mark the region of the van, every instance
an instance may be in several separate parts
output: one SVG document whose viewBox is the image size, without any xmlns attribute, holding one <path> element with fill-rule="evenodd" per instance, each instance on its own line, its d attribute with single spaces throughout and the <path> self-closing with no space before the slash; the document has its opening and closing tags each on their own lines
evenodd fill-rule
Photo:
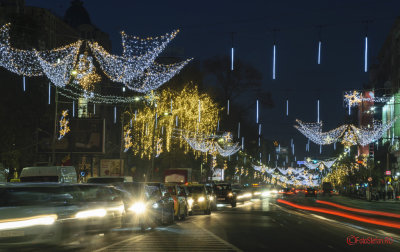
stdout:
<svg viewBox="0 0 400 252">
<path fill-rule="evenodd" d="M 47 182 L 70 183 L 77 183 L 77 174 L 74 166 L 43 166 L 41 167 L 26 167 L 22 169 L 20 176 L 20 182 Z"/>
</svg>

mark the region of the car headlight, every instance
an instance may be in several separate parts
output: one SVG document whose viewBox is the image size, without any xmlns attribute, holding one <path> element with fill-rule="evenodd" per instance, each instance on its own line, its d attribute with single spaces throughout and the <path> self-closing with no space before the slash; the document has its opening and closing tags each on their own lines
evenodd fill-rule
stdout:
<svg viewBox="0 0 400 252">
<path fill-rule="evenodd" d="M 0 222 L 0 230 L 4 230 L 22 228 L 40 225 L 51 225 L 57 220 L 58 216 L 54 214 L 55 215 L 45 215 L 35 216 L 26 218 L 10 219 L 4 221 L 6 222 Z"/>
<path fill-rule="evenodd" d="M 202 196 L 198 198 L 198 202 L 202 202 L 206 199 Z"/>
<path fill-rule="evenodd" d="M 260 195 L 262 193 L 260 192 L 254 192 L 254 195 Z"/>
<path fill-rule="evenodd" d="M 276 190 L 272 190 L 271 193 L 275 193 L 275 194 L 279 192 Z"/>
<path fill-rule="evenodd" d="M 144 213 L 146 209 L 146 205 L 142 202 L 137 202 L 133 204 L 128 210 L 137 213 L 135 214 L 140 214 Z"/>
<path fill-rule="evenodd" d="M 104 209 L 95 209 L 93 210 L 81 211 L 76 214 L 75 217 L 78 218 L 82 218 L 99 217 L 104 217 L 106 215 L 107 211 Z"/>
<path fill-rule="evenodd" d="M 155 203 L 151 206 L 154 208 L 158 208 L 159 207 L 158 203 Z"/>
<path fill-rule="evenodd" d="M 270 191 L 264 191 L 262 194 L 263 198 L 264 197 L 270 196 Z"/>
<path fill-rule="evenodd" d="M 189 205 L 192 205 L 194 201 L 192 198 L 188 198 L 188 201 Z"/>
<path fill-rule="evenodd" d="M 210 196 L 210 200 L 213 200 L 215 198 L 212 196 Z"/>
<path fill-rule="evenodd" d="M 230 192 L 229 194 L 228 192 L 228 197 L 232 197 L 233 195 L 234 194 Z"/>
</svg>

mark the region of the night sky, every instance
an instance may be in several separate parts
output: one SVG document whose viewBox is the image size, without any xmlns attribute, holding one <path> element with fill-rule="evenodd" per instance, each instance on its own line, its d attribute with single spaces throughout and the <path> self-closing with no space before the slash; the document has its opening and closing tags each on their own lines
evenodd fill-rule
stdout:
<svg viewBox="0 0 400 252">
<path fill-rule="evenodd" d="M 272 92 L 275 108 L 261 110 L 260 120 L 263 125 L 263 134 L 266 138 L 280 141 L 285 145 L 290 145 L 290 138 L 295 140 L 297 159 L 304 159 L 306 138 L 293 128 L 295 118 L 314 123 L 317 119 L 316 99 L 320 98 L 320 117 L 324 124 L 324 131 L 329 130 L 341 124 L 347 111 L 343 106 L 343 91 L 362 88 L 363 84 L 368 83 L 368 73 L 364 73 L 364 38 L 366 30 L 365 20 L 373 20 L 368 26 L 369 48 L 369 65 L 376 61 L 376 57 L 396 18 L 400 13 L 400 1 L 396 0 L 317 0 L 301 1 L 295 0 L 265 1 L 227 1 L 223 0 L 181 1 L 164 1 L 83 0 L 84 6 L 90 14 L 92 23 L 111 36 L 114 53 L 120 54 L 121 50 L 119 33 L 122 29 L 129 34 L 143 36 L 158 36 L 178 28 L 182 30 L 169 46 L 184 49 L 184 57 L 192 57 L 200 61 L 218 55 L 229 55 L 231 44 L 231 32 L 235 32 L 234 42 L 235 56 L 253 65 L 263 73 L 263 87 Z M 27 0 L 26 4 L 51 9 L 56 15 L 63 16 L 71 1 L 66 0 Z M 277 53 L 276 80 L 272 80 L 272 47 L 274 39 L 273 32 L 274 28 L 279 30 L 276 34 Z M 321 65 L 317 65 L 318 32 L 321 25 L 322 48 Z M 328 157 L 333 147 L 329 146 L 324 148 L 322 156 Z M 286 98 L 289 98 L 289 117 L 286 117 Z M 319 147 L 312 143 L 310 150 L 316 154 Z M 251 103 L 255 103 L 255 97 L 244 97 Z"/>
</svg>

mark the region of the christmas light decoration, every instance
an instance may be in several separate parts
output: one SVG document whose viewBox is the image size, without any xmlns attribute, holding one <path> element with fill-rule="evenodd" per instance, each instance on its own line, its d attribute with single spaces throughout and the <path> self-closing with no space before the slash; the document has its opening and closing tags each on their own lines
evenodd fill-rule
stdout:
<svg viewBox="0 0 400 252">
<path fill-rule="evenodd" d="M 321 39 L 318 43 L 318 51 L 317 64 L 320 65 L 321 61 L 321 49 L 322 43 Z"/>
<path fill-rule="evenodd" d="M 79 55 L 79 60 L 75 69 L 76 73 L 75 80 L 74 78 L 74 83 L 81 86 L 85 91 L 93 91 L 94 89 L 94 84 L 100 82 L 101 80 L 101 76 L 96 73 L 96 69 L 94 65 L 93 64 L 93 59 L 90 55 L 89 57 L 87 51 L 83 54 Z"/>
<path fill-rule="evenodd" d="M 24 50 L 13 48 L 10 44 L 9 30 L 11 25 L 10 24 L 6 24 L 0 28 L 0 65 L 10 71 L 19 75 L 31 77 L 32 76 L 41 76 L 45 74 L 55 85 L 59 84 L 59 80 L 52 81 L 56 72 L 60 72 L 62 68 L 72 69 L 73 65 L 73 61 L 76 57 L 79 48 L 82 42 L 78 41 L 69 45 L 51 50 L 46 51 Z M 48 67 L 50 64 L 54 69 L 53 73 L 48 72 Z"/>
<path fill-rule="evenodd" d="M 343 133 L 346 127 L 346 125 L 340 126 L 339 128 L 323 133 L 322 130 L 322 122 L 316 123 L 304 123 L 301 121 L 297 119 L 296 122 L 300 125 L 295 125 L 296 130 L 297 129 L 304 135 L 313 142 L 319 145 L 325 145 L 330 144 L 337 141 L 337 140 Z"/>
<path fill-rule="evenodd" d="M 125 84 L 126 87 L 137 92 L 145 93 L 150 91 L 156 89 L 169 80 L 181 70 L 191 59 L 186 60 L 178 63 L 163 65 L 154 61 L 157 57 L 171 40 L 175 37 L 178 31 L 173 32 L 159 37 L 143 39 L 133 36 L 128 35 L 122 32 L 122 40 L 123 52 L 122 56 L 118 56 L 110 54 L 96 42 L 90 42 L 89 45 L 103 72 L 113 81 Z"/>
<path fill-rule="evenodd" d="M 150 158 L 155 151 L 153 151 L 153 139 L 163 138 L 163 152 L 169 152 L 173 143 L 179 146 L 186 153 L 192 148 L 182 136 L 184 135 L 191 139 L 195 135 L 210 135 L 214 133 L 217 125 L 217 120 L 219 119 L 221 108 L 213 101 L 209 95 L 199 93 L 197 86 L 193 84 L 189 84 L 180 90 L 165 89 L 158 93 L 157 107 L 153 106 L 146 106 L 135 112 L 129 112 L 132 123 L 132 137 L 137 140 L 133 144 L 132 149 L 134 155 L 140 155 L 141 158 Z M 198 120 L 198 106 L 200 100 L 202 109 L 205 111 L 202 115 L 201 121 Z M 155 129 L 155 114 L 159 115 L 158 125 Z M 171 99 L 174 105 L 171 114 L 167 113 L 171 111 Z M 184 134 L 188 132 L 192 132 L 191 136 Z M 162 137 L 159 137 L 162 130 L 163 132 Z M 176 128 L 178 124 L 179 117 L 179 129 Z M 204 145 L 204 149 L 209 148 Z"/>
<path fill-rule="evenodd" d="M 131 128 L 127 125 L 125 125 L 124 128 L 124 152 L 126 152 L 133 146 L 131 134 Z"/>
<path fill-rule="evenodd" d="M 63 110 L 61 114 L 61 118 L 59 122 L 60 123 L 60 127 L 58 140 L 60 140 L 69 132 L 70 132 L 69 124 L 69 120 L 67 118 L 68 114 L 68 110 Z"/>
</svg>

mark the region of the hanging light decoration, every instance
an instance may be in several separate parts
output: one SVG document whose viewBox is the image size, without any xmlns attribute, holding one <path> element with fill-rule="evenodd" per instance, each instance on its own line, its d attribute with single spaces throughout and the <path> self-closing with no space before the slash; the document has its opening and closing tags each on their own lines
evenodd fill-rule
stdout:
<svg viewBox="0 0 400 252">
<path fill-rule="evenodd" d="M 62 112 L 60 122 L 59 120 L 60 126 L 59 135 L 58 140 L 61 140 L 69 131 L 70 133 L 69 122 L 69 121 L 67 117 L 68 115 L 68 110 L 63 110 Z"/>
</svg>

